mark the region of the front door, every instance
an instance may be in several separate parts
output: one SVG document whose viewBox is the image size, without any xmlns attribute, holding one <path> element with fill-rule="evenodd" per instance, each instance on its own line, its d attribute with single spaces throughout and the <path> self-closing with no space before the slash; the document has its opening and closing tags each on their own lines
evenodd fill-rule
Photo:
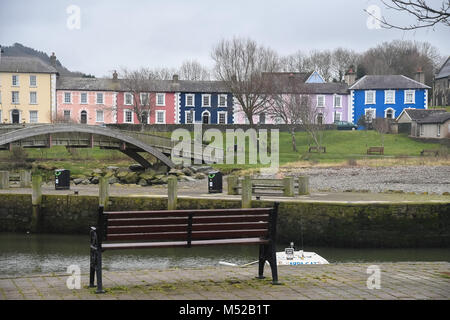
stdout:
<svg viewBox="0 0 450 320">
<path fill-rule="evenodd" d="M 19 110 L 15 109 L 13 109 L 11 114 L 12 116 L 12 123 L 19 123 L 20 121 L 20 114 Z"/>
<path fill-rule="evenodd" d="M 81 113 L 80 122 L 82 124 L 87 124 L 87 112 L 83 110 Z"/>
</svg>

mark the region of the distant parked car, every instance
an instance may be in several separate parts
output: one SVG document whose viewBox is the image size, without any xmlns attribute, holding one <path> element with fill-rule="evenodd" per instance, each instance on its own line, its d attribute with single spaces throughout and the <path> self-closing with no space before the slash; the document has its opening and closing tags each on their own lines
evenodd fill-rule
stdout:
<svg viewBox="0 0 450 320">
<path fill-rule="evenodd" d="M 355 130 L 359 127 L 358 126 L 351 122 L 343 121 L 336 121 L 333 123 L 337 126 L 337 130 Z"/>
</svg>

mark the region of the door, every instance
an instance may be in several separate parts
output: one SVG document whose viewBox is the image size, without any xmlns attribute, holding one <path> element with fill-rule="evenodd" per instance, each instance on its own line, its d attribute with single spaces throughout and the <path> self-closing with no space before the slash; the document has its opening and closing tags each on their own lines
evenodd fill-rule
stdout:
<svg viewBox="0 0 450 320">
<path fill-rule="evenodd" d="M 87 124 L 87 112 L 83 110 L 81 113 L 80 122 L 82 124 Z"/>
<path fill-rule="evenodd" d="M 209 113 L 205 112 L 202 116 L 202 123 L 205 124 L 209 124 L 209 117 L 210 117 Z"/>
<path fill-rule="evenodd" d="M 15 109 L 11 112 L 12 117 L 12 121 L 13 125 L 15 123 L 19 123 L 20 121 L 20 114 L 19 110 Z"/>
</svg>

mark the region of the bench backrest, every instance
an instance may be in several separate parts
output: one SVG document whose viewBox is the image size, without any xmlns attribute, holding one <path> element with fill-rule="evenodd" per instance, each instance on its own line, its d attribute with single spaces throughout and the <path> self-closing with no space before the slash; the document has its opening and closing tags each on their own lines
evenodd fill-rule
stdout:
<svg viewBox="0 0 450 320">
<path fill-rule="evenodd" d="M 128 242 L 139 241 L 186 241 L 189 247 L 192 240 L 233 239 L 255 237 L 267 239 L 274 239 L 276 230 L 276 223 L 278 207 L 278 203 L 272 208 L 228 209 L 175 210 L 147 211 L 129 211 L 121 212 L 103 211 L 103 206 L 99 206 L 97 231 L 99 235 L 100 241 L 124 241 Z"/>
</svg>

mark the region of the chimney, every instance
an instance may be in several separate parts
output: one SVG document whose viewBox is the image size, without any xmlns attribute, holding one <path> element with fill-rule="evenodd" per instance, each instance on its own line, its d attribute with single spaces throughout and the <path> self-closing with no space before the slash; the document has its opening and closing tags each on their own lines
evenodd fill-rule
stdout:
<svg viewBox="0 0 450 320">
<path fill-rule="evenodd" d="M 348 86 L 350 86 L 354 84 L 356 79 L 356 73 L 354 72 L 352 68 L 350 68 L 345 75 L 344 78 L 345 84 L 346 82 Z"/>
<path fill-rule="evenodd" d="M 415 75 L 415 80 L 423 84 L 425 84 L 425 76 L 424 72 L 423 72 L 421 67 L 418 67 L 416 72 Z"/>
<path fill-rule="evenodd" d="M 118 80 L 118 74 L 116 70 L 114 70 L 112 79 L 114 80 Z"/>
<path fill-rule="evenodd" d="M 56 67 L 56 57 L 54 52 L 52 52 L 52 55 L 50 57 L 50 64 L 52 67 Z"/>
<path fill-rule="evenodd" d="M 174 74 L 172 80 L 174 82 L 178 82 L 179 78 L 180 77 L 176 74 Z"/>
</svg>

